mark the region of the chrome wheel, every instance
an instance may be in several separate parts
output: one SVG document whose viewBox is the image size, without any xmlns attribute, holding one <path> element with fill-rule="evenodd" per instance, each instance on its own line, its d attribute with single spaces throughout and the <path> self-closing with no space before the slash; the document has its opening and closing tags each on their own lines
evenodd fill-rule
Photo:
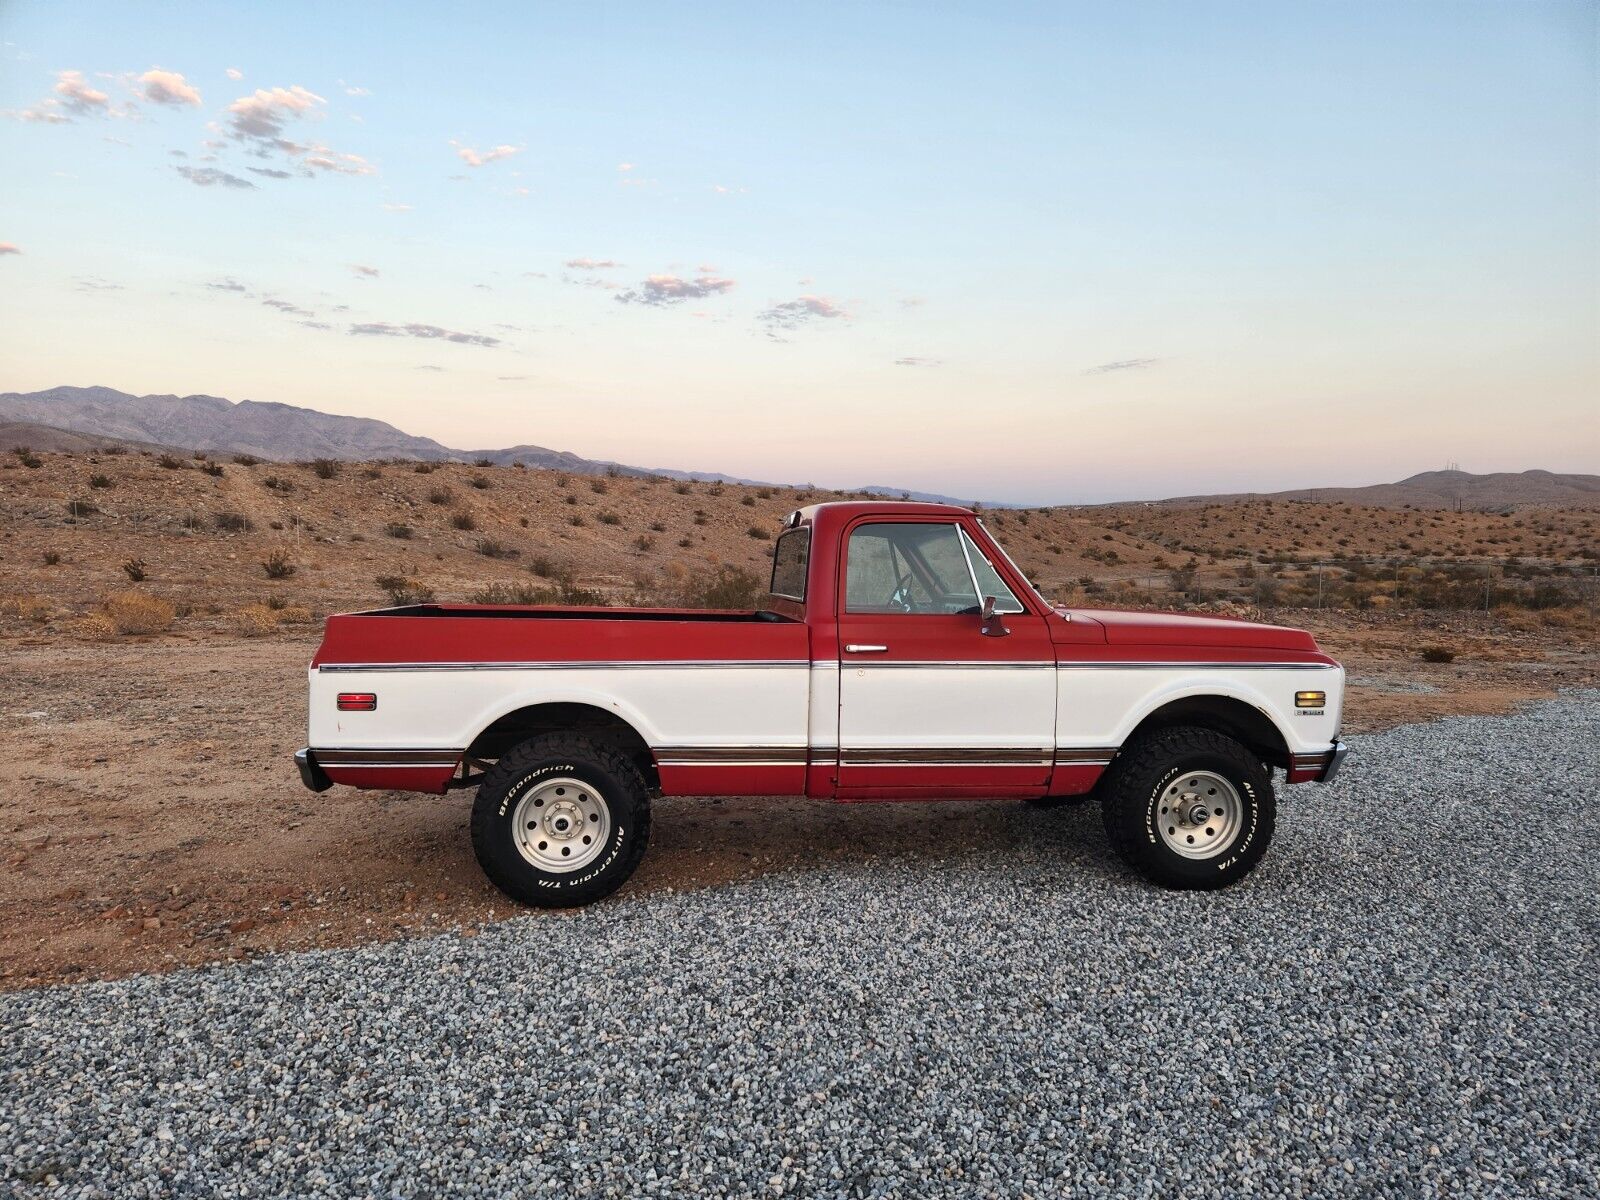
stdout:
<svg viewBox="0 0 1600 1200">
<path fill-rule="evenodd" d="M 1243 824 L 1244 806 L 1236 786 L 1221 775 L 1210 771 L 1192 771 L 1177 777 L 1159 796 L 1156 816 L 1163 841 L 1174 852 L 1191 859 L 1209 859 L 1227 850 L 1235 840 Z"/>
<path fill-rule="evenodd" d="M 591 785 L 572 778 L 556 778 L 545 781 L 522 797 L 513 814 L 514 840 L 521 856 L 540 870 L 555 873 L 574 872 L 592 862 L 606 846 L 612 827 L 610 810 L 604 799 Z"/>
</svg>

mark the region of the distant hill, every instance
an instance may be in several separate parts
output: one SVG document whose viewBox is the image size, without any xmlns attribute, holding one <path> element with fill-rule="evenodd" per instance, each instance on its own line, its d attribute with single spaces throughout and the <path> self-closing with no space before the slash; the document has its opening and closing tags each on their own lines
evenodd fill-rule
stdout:
<svg viewBox="0 0 1600 1200">
<path fill-rule="evenodd" d="M 113 446 L 130 451 L 183 451 L 185 448 L 128 439 L 103 437 L 32 422 L 0 420 L 0 449 L 9 450 L 15 447 L 24 447 L 41 452 L 85 453 Z"/>
<path fill-rule="evenodd" d="M 317 458 L 364 460 L 399 458 L 523 465 L 588 475 L 608 473 L 749 485 L 783 485 L 717 473 L 634 466 L 529 444 L 486 450 L 459 450 L 374 419 L 343 416 L 276 402 L 234 401 L 207 395 L 134 395 L 103 387 L 59 387 L 34 393 L 0 393 L 0 448 L 27 444 L 38 450 L 82 451 L 115 442 L 132 449 L 177 449 L 215 454 L 250 454 L 266 460 L 295 461 Z M 1382 507 L 1453 508 L 1482 511 L 1532 506 L 1600 508 L 1600 476 L 1532 471 L 1479 475 L 1449 470 L 1425 472 L 1391 484 L 1181 497 L 1142 503 L 1179 506 L 1238 503 L 1256 500 L 1315 501 Z M 890 498 L 972 505 L 972 499 L 879 485 L 852 490 Z M 986 508 L 1018 507 L 985 502 Z"/>
<path fill-rule="evenodd" d="M 425 437 L 414 436 L 376 419 L 341 416 L 277 402 L 235 401 L 208 395 L 134 395 L 103 387 L 60 387 L 36 393 L 0 393 L 0 422 L 24 423 L 87 435 L 98 443 L 113 440 L 177 447 L 217 454 L 251 454 L 267 460 L 294 461 L 321 457 L 348 460 L 399 458 L 472 461 L 483 457 L 503 466 L 518 461 L 527 465 L 584 474 L 619 473 L 741 483 L 760 482 L 713 473 L 630 466 L 535 445 L 482 450 L 457 450 Z"/>
<path fill-rule="evenodd" d="M 1397 482 L 1356 487 L 1322 487 L 1266 493 L 1238 493 L 1180 497 L 1154 502 L 1165 505 L 1227 504 L 1262 500 L 1343 503 L 1375 507 L 1403 507 L 1484 511 L 1536 506 L 1576 508 L 1600 508 L 1600 474 L 1560 474 L 1542 470 L 1474 474 L 1457 470 L 1440 470 L 1420 473 Z"/>
</svg>

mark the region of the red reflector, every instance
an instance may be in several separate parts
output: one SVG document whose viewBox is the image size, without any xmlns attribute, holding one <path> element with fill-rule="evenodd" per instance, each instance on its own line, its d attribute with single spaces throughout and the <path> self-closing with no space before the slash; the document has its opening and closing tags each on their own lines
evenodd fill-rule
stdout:
<svg viewBox="0 0 1600 1200">
<path fill-rule="evenodd" d="M 377 696 L 372 693 L 339 693 L 337 697 L 337 708 L 341 711 L 372 711 L 376 709 L 377 703 Z"/>
</svg>

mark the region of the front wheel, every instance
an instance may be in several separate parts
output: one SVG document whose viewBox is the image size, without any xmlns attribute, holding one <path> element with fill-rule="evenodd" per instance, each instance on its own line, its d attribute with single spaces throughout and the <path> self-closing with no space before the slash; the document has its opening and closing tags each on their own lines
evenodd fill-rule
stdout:
<svg viewBox="0 0 1600 1200">
<path fill-rule="evenodd" d="M 1182 727 L 1163 730 L 1138 741 L 1115 760 L 1102 798 L 1102 817 L 1111 845 L 1128 865 L 1150 881 L 1171 888 L 1209 890 L 1227 886 L 1246 876 L 1262 858 L 1272 838 L 1275 820 L 1275 798 L 1269 775 L 1259 758 L 1236 740 L 1206 728 Z"/>
<path fill-rule="evenodd" d="M 471 831 L 475 854 L 488 879 L 511 899 L 537 907 L 573 907 L 601 899 L 620 887 L 635 870 L 649 845 L 650 809 L 646 786 L 633 764 L 616 750 L 577 735 L 553 734 L 529 739 L 499 759 L 480 785 L 472 812 Z"/>
</svg>

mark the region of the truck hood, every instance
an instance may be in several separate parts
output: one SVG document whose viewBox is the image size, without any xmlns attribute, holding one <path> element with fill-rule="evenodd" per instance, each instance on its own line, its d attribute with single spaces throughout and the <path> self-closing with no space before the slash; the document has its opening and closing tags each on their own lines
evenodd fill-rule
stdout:
<svg viewBox="0 0 1600 1200">
<path fill-rule="evenodd" d="M 1307 631 L 1226 617 L 1160 612 L 1134 612 L 1115 610 L 1090 610 L 1072 609 L 1073 616 L 1087 617 L 1103 626 L 1106 641 L 1111 644 L 1210 646 L 1318 652 L 1315 638 Z"/>
</svg>

